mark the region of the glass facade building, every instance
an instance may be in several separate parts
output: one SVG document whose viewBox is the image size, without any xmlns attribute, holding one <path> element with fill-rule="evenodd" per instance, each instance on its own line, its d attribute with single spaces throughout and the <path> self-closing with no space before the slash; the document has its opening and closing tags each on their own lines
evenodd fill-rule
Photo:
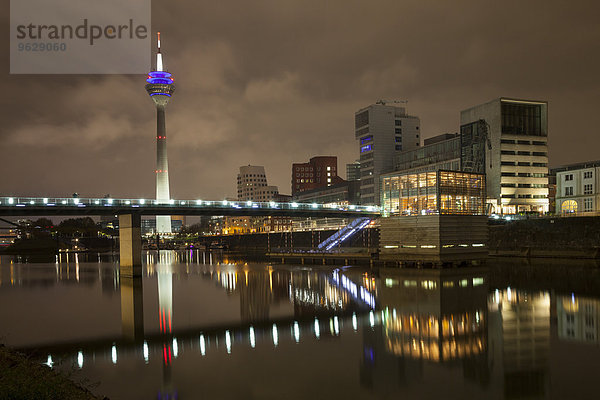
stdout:
<svg viewBox="0 0 600 400">
<path fill-rule="evenodd" d="M 486 199 L 485 178 L 484 174 L 469 173 L 454 171 L 439 170 L 434 172 L 412 173 L 392 173 L 381 176 L 381 203 L 384 214 L 391 215 L 419 215 L 442 214 L 481 215 L 486 213 Z"/>
</svg>

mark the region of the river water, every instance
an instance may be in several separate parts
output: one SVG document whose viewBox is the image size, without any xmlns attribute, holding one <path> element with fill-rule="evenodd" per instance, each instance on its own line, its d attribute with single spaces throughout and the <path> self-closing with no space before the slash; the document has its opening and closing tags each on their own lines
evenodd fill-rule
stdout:
<svg viewBox="0 0 600 400">
<path fill-rule="evenodd" d="M 42 261 L 0 256 L 0 342 L 30 354 L 34 359 L 65 372 L 98 395 L 116 399 L 382 399 L 392 398 L 447 399 L 481 398 L 496 399 L 596 399 L 600 366 L 600 271 L 595 262 L 544 260 L 535 261 L 491 260 L 484 267 L 436 270 L 372 269 L 365 266 L 299 266 L 234 262 L 221 254 L 165 251 L 146 253 L 143 277 L 135 280 L 120 277 L 118 261 L 109 256 L 65 256 Z"/>
</svg>

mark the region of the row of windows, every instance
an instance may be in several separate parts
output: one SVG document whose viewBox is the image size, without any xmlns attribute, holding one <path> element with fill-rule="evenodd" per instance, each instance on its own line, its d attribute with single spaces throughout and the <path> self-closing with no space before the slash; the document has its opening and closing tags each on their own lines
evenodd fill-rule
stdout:
<svg viewBox="0 0 600 400">
<path fill-rule="evenodd" d="M 528 199 L 544 199 L 548 197 L 545 195 L 541 195 L 521 194 L 517 195 L 513 194 L 504 194 L 500 197 L 505 198 L 510 198 L 515 199 L 513 198 Z"/>
<path fill-rule="evenodd" d="M 519 173 L 507 172 L 503 172 L 502 171 L 501 176 L 506 177 L 528 177 L 539 178 L 543 178 L 548 176 L 547 174 L 539 173 Z"/>
<path fill-rule="evenodd" d="M 539 163 L 523 162 L 503 161 L 501 161 L 501 165 L 504 166 L 528 166 L 541 167 L 545 167 L 548 165 L 545 163 Z"/>
<path fill-rule="evenodd" d="M 373 185 L 374 183 L 374 178 L 369 178 L 367 179 L 361 180 L 361 186 L 366 185 Z"/>
<path fill-rule="evenodd" d="M 520 151 L 516 151 L 502 150 L 501 153 L 503 155 L 514 155 L 533 156 L 547 156 L 547 152 L 538 152 Z"/>
<path fill-rule="evenodd" d="M 513 144 L 532 145 L 547 145 L 547 142 L 541 141 L 537 141 L 519 140 L 515 140 L 501 139 L 501 143 L 504 144 Z"/>
<path fill-rule="evenodd" d="M 546 188 L 549 186 L 546 184 L 526 184 L 506 183 L 501 183 L 501 187 L 520 188 Z"/>
<path fill-rule="evenodd" d="M 360 141 L 361 145 L 365 145 L 364 144 L 369 142 L 373 140 L 373 136 L 371 134 L 360 139 Z"/>
<path fill-rule="evenodd" d="M 583 174 L 583 178 L 585 179 L 589 179 L 593 178 L 593 171 L 585 171 Z M 564 180 L 567 181 L 573 181 L 574 177 L 574 175 L 572 174 L 565 174 L 564 176 Z"/>
</svg>

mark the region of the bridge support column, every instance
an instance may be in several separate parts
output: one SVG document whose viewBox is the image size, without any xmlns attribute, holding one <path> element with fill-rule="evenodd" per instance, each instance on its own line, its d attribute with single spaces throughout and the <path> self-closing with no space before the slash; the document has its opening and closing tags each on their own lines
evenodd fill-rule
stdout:
<svg viewBox="0 0 600 400">
<path fill-rule="evenodd" d="M 119 216 L 120 259 L 120 275 L 126 277 L 134 277 L 142 275 L 142 260 L 141 253 L 142 249 L 141 238 L 141 216 L 138 214 L 125 214 Z"/>
</svg>

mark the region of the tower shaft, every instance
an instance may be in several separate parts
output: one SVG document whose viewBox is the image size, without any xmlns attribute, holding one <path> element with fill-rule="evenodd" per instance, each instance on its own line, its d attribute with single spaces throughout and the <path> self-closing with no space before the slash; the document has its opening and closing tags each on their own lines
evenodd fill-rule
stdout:
<svg viewBox="0 0 600 400">
<path fill-rule="evenodd" d="M 157 134 L 156 185 L 156 198 L 159 204 L 166 204 L 170 199 L 170 190 L 168 170 L 167 142 L 166 131 L 166 112 L 165 107 L 161 105 L 157 105 Z M 160 233 L 171 233 L 171 216 L 156 216 L 156 231 Z"/>
</svg>

